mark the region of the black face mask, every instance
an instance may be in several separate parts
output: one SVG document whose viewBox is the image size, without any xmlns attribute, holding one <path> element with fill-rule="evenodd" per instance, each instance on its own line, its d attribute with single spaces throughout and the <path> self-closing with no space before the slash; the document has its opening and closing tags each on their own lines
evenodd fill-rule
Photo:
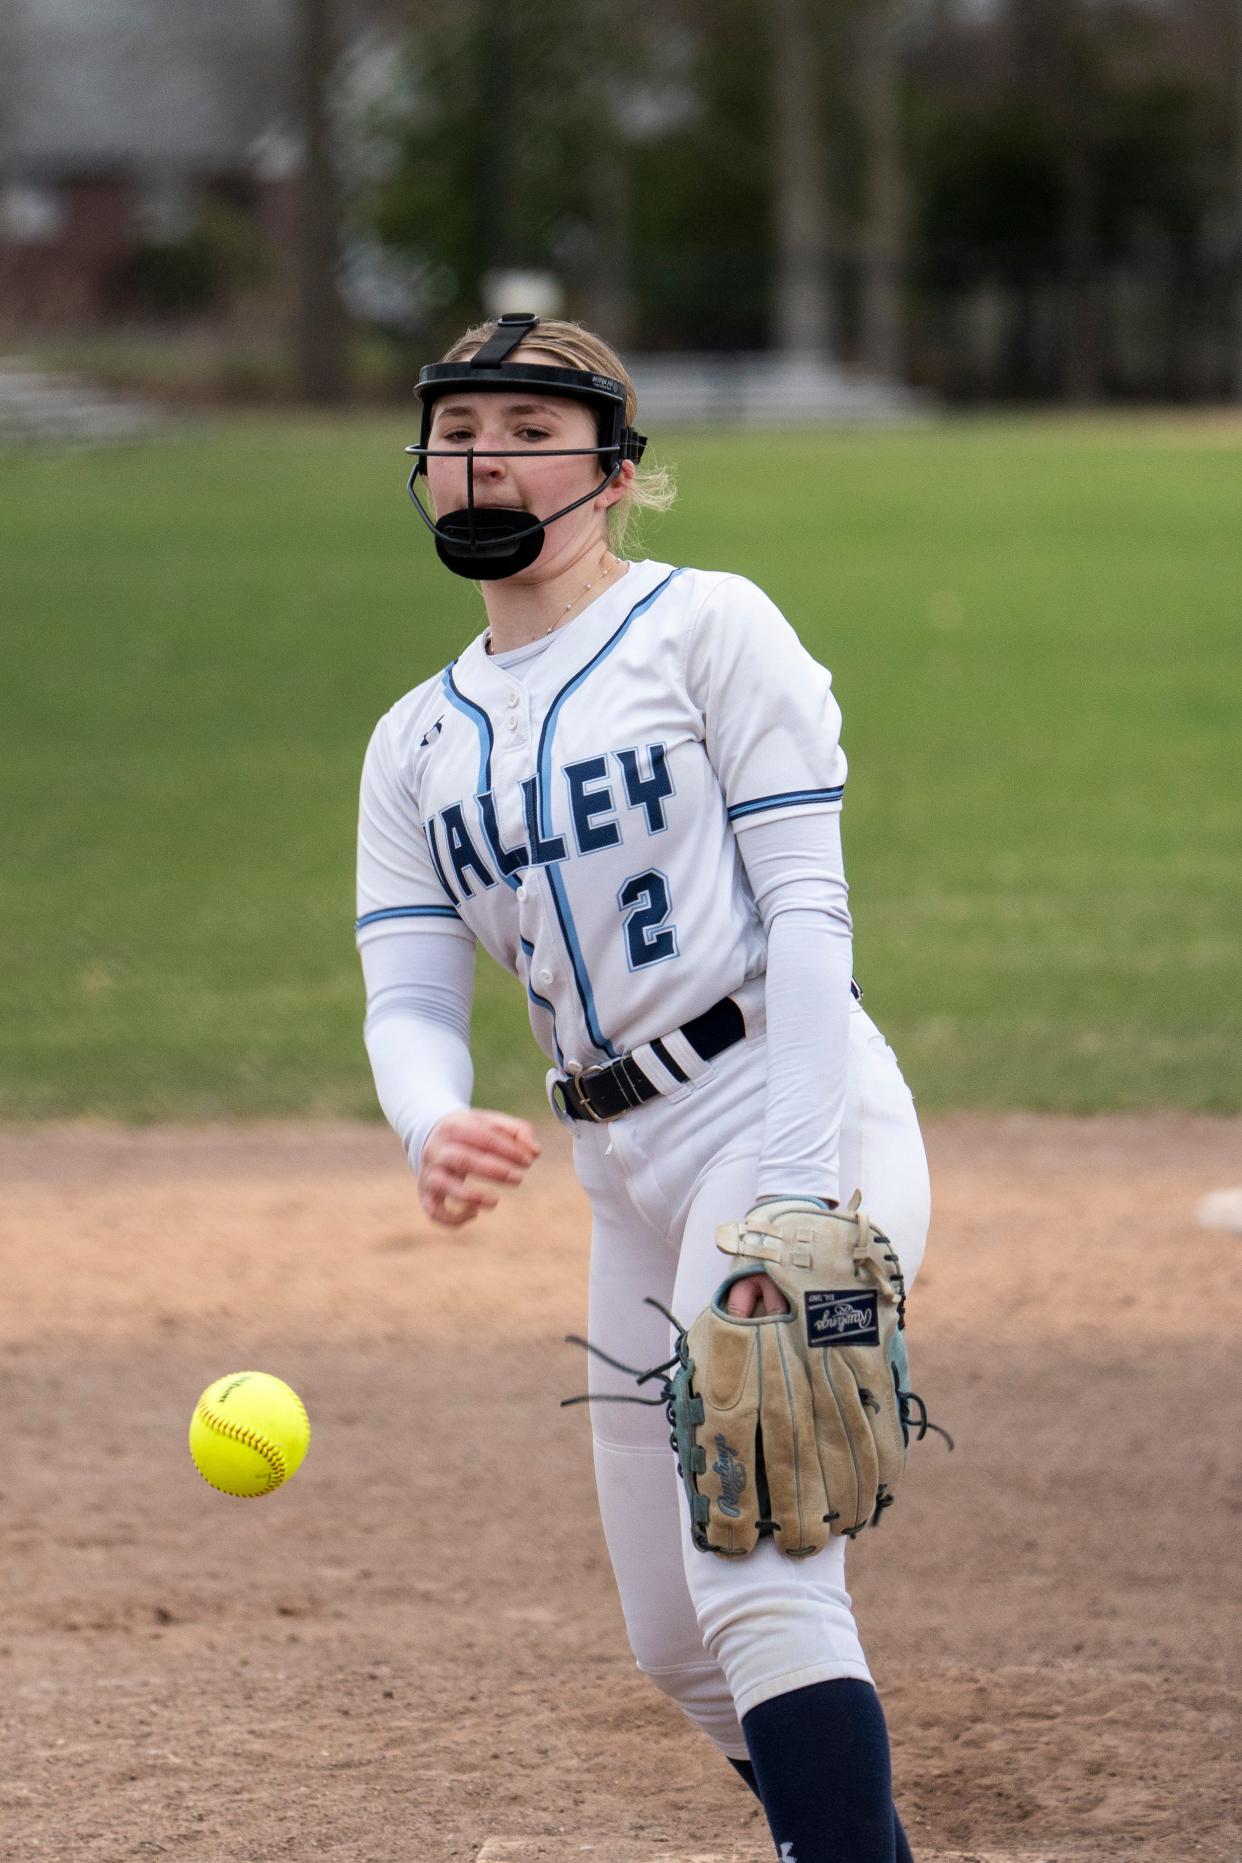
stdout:
<svg viewBox="0 0 1242 1863">
<path fill-rule="evenodd" d="M 476 458 L 559 457 L 615 452 L 615 448 L 534 449 L 477 452 L 467 448 L 467 505 L 434 521 L 417 496 L 416 481 L 426 457 L 462 457 L 461 448 L 419 448 L 420 460 L 411 473 L 407 486 L 418 513 L 434 536 L 439 559 L 454 573 L 476 580 L 499 580 L 528 567 L 540 554 L 549 525 L 596 497 L 616 478 L 620 470 L 619 460 L 590 491 L 542 520 L 522 508 L 479 506 L 474 499 L 474 463 Z"/>
<path fill-rule="evenodd" d="M 594 498 L 617 478 L 624 460 L 640 461 L 647 439 L 624 424 L 626 392 L 620 381 L 584 370 L 508 363 L 510 351 L 529 340 L 539 320 L 529 313 L 503 315 L 484 345 L 467 362 L 429 365 L 420 372 L 418 394 L 423 404 L 420 443 L 405 450 L 416 459 L 408 481 L 409 492 L 421 519 L 435 539 L 439 559 L 453 572 L 475 580 L 497 580 L 517 573 L 537 560 L 548 526 Z M 477 452 L 473 449 L 428 446 L 435 402 L 447 392 L 512 392 L 523 388 L 580 401 L 593 409 L 599 424 L 599 444 L 593 447 L 521 449 Z M 475 458 L 595 457 L 604 476 L 587 493 L 541 520 L 526 510 L 478 506 L 474 491 Z M 429 456 L 467 459 L 467 504 L 434 520 L 418 497 L 416 483 Z"/>
</svg>

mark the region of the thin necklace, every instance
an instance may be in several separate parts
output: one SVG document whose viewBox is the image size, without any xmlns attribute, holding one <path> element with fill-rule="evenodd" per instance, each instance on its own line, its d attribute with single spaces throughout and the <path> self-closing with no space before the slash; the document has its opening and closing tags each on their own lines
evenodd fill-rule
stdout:
<svg viewBox="0 0 1242 1863">
<path fill-rule="evenodd" d="M 586 584 L 578 594 L 564 605 L 561 616 L 546 629 L 542 635 L 534 638 L 545 638 L 558 627 L 569 612 L 597 583 L 606 579 L 611 573 L 611 566 L 607 567 Z M 490 655 L 494 652 L 491 642 L 490 629 L 484 643 L 486 652 Z"/>
</svg>

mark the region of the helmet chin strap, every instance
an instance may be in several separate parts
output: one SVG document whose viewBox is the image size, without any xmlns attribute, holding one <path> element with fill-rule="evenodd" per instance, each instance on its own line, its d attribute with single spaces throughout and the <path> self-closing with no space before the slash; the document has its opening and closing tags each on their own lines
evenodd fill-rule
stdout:
<svg viewBox="0 0 1242 1863">
<path fill-rule="evenodd" d="M 622 466 L 619 458 L 596 487 L 542 520 L 523 508 L 479 506 L 474 499 L 475 458 L 531 457 L 531 449 L 497 452 L 466 448 L 467 504 L 434 521 L 419 499 L 415 481 L 423 468 L 421 458 L 410 475 L 407 488 L 416 510 L 434 538 L 438 556 L 450 571 L 472 580 L 500 580 L 529 567 L 540 555 L 548 526 L 597 497 L 618 477 Z M 459 449 L 419 449 L 420 455 L 463 457 Z M 615 450 L 610 448 L 564 449 L 560 456 L 569 453 L 598 457 L 600 453 Z"/>
</svg>

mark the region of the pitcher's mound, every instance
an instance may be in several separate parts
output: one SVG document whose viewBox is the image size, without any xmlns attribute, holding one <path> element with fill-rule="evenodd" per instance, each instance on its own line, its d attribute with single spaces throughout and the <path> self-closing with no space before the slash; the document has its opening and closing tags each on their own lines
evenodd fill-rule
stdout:
<svg viewBox="0 0 1242 1863">
<path fill-rule="evenodd" d="M 478 1855 L 477 1863 L 773 1863 L 771 1847 L 701 1851 L 656 1840 L 644 1841 L 553 1837 L 489 1838 Z M 1064 1863 L 1049 1853 L 979 1852 L 921 1852 L 920 1863 Z"/>
</svg>

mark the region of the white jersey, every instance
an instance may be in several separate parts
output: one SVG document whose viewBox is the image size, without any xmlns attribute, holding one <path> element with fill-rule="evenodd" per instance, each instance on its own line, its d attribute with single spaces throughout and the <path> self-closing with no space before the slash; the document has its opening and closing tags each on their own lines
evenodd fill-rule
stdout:
<svg viewBox="0 0 1242 1863">
<path fill-rule="evenodd" d="M 766 941 L 733 833 L 751 820 L 840 808 L 846 771 L 830 674 L 810 656 L 772 602 L 752 583 L 733 575 L 640 562 L 519 670 L 510 671 L 487 655 L 480 635 L 452 665 L 402 698 L 379 722 L 368 749 L 362 780 L 357 933 L 359 944 L 417 924 L 474 938 L 527 989 L 532 1029 L 545 1054 L 568 1072 L 605 1061 L 674 1030 L 766 969 Z"/>
</svg>

